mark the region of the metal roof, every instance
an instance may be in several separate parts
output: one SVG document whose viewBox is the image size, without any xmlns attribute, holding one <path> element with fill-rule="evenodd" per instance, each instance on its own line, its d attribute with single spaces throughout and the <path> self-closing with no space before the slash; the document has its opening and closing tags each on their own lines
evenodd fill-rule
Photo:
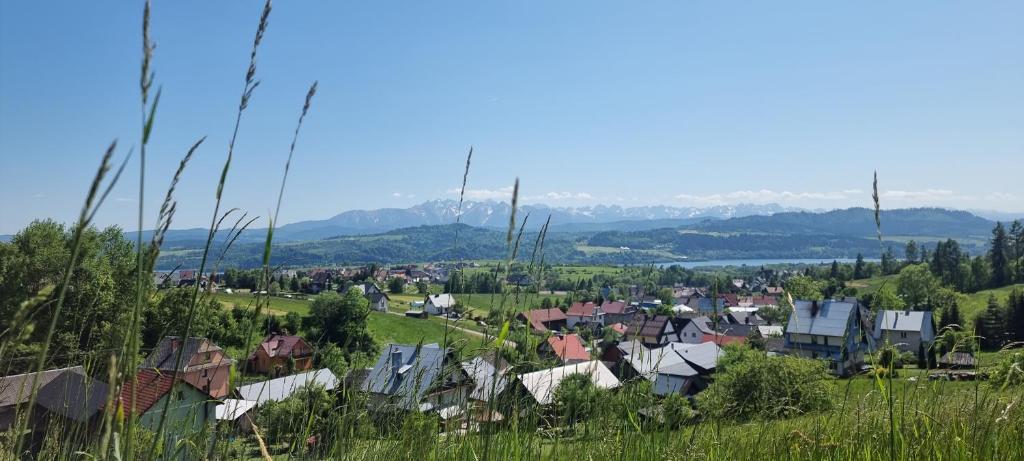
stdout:
<svg viewBox="0 0 1024 461">
<path fill-rule="evenodd" d="M 408 409 L 416 408 L 420 400 L 442 375 L 442 369 L 448 349 L 442 350 L 436 343 L 422 346 L 389 344 L 383 350 L 372 370 L 362 385 L 363 390 L 372 393 L 396 397 L 400 407 Z"/>
<path fill-rule="evenodd" d="M 520 381 L 538 403 L 545 405 L 552 403 L 554 389 L 568 376 L 579 374 L 588 375 L 596 387 L 606 389 L 616 388 L 620 386 L 620 382 L 615 376 L 601 361 L 594 361 L 586 362 L 543 370 L 519 375 Z"/>
<path fill-rule="evenodd" d="M 320 384 L 327 390 L 332 390 L 336 388 L 339 382 L 338 378 L 328 369 L 322 369 L 269 380 L 239 387 L 237 390 L 242 399 L 254 401 L 260 404 L 270 401 L 280 401 L 290 396 L 302 387 L 312 384 Z"/>
<path fill-rule="evenodd" d="M 885 310 L 878 314 L 878 318 L 876 325 L 876 329 L 892 331 L 916 331 L 920 332 L 924 330 L 926 322 L 930 323 L 932 318 L 932 311 L 895 311 Z"/>
<path fill-rule="evenodd" d="M 685 376 L 695 376 L 699 374 L 697 370 L 691 367 L 681 355 L 677 353 L 675 349 L 669 346 L 662 347 L 648 350 L 642 347 L 633 349 L 632 353 L 623 357 L 626 362 L 630 364 L 637 373 L 650 380 L 654 380 L 657 374 L 663 374 Z"/>
<path fill-rule="evenodd" d="M 462 368 L 473 380 L 475 384 L 473 389 L 470 394 L 470 398 L 479 401 L 489 401 L 491 395 L 498 395 L 503 392 L 507 384 L 507 379 L 501 371 L 495 372 L 495 366 L 480 356 L 461 363 Z"/>
<path fill-rule="evenodd" d="M 719 358 L 723 352 L 719 346 L 711 341 L 698 344 L 680 343 L 671 343 L 666 347 L 670 347 L 675 351 L 690 364 L 707 371 L 715 370 Z"/>
<path fill-rule="evenodd" d="M 790 333 L 840 337 L 845 336 L 850 319 L 850 316 L 854 314 L 859 304 L 854 302 L 831 300 L 817 301 L 817 312 L 812 315 L 812 301 L 796 301 L 785 332 Z"/>
<path fill-rule="evenodd" d="M 233 399 L 226 399 L 215 407 L 215 419 L 227 421 L 235 420 L 242 416 L 257 405 L 257 402 L 249 400 Z"/>
</svg>

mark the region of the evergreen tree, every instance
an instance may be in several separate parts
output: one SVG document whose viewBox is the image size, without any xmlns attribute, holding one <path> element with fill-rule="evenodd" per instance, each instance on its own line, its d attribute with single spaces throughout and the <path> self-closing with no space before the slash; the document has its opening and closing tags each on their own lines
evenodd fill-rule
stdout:
<svg viewBox="0 0 1024 461">
<path fill-rule="evenodd" d="M 987 307 L 985 311 L 976 319 L 975 324 L 976 335 L 980 337 L 981 347 L 987 350 L 996 350 L 1002 346 L 1005 336 L 1005 326 L 1003 312 L 994 294 L 989 296 Z"/>
<path fill-rule="evenodd" d="M 990 286 L 995 287 L 1001 287 L 1011 283 L 1009 254 L 1010 255 L 1009 238 L 1004 227 L 1001 222 L 997 222 L 992 232 L 991 247 L 989 253 L 989 257 L 992 273 Z"/>
<path fill-rule="evenodd" d="M 907 263 L 912 264 L 916 263 L 918 260 L 918 248 L 917 243 L 913 240 L 909 240 L 906 245 L 905 252 L 905 259 Z"/>
<path fill-rule="evenodd" d="M 963 319 L 959 310 L 958 304 L 955 300 L 950 306 L 941 313 L 939 328 L 940 330 L 951 325 L 957 325 L 963 327 Z"/>
<path fill-rule="evenodd" d="M 1010 294 L 1007 301 L 1006 312 L 1006 324 L 1008 331 L 1007 340 L 1018 341 L 1024 341 L 1024 291 L 1015 288 Z"/>
<path fill-rule="evenodd" d="M 1019 220 L 1015 220 L 1010 227 L 1010 238 L 1012 242 L 1013 254 L 1013 263 L 1015 267 L 1014 277 L 1017 282 L 1024 282 L 1024 224 Z"/>
<path fill-rule="evenodd" d="M 898 268 L 898 264 L 896 256 L 893 249 L 890 245 L 886 250 L 881 257 L 881 263 L 883 275 L 890 275 L 896 273 Z"/>
<path fill-rule="evenodd" d="M 853 278 L 856 279 L 862 279 L 867 277 L 865 263 L 862 253 L 858 253 L 854 267 Z"/>
<path fill-rule="evenodd" d="M 834 260 L 831 266 L 830 273 L 830 278 L 833 279 L 840 280 L 839 265 L 837 261 L 838 260 Z"/>
</svg>

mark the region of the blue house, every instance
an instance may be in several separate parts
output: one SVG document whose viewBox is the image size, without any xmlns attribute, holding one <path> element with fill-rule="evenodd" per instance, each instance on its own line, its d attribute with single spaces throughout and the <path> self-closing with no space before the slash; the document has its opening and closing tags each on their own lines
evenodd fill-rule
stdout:
<svg viewBox="0 0 1024 461">
<path fill-rule="evenodd" d="M 874 348 L 872 329 L 867 311 L 854 297 L 843 300 L 805 301 L 796 301 L 785 331 L 785 350 L 790 354 L 801 357 L 826 360 L 832 373 L 845 377 L 856 372 L 864 365 L 864 353 Z"/>
</svg>

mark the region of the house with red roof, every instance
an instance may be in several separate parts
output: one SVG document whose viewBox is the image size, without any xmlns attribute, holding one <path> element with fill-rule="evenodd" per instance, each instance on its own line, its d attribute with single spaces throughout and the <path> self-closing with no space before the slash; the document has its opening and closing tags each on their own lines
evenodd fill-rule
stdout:
<svg viewBox="0 0 1024 461">
<path fill-rule="evenodd" d="M 625 335 L 627 340 L 635 340 L 649 346 L 656 345 L 662 345 L 679 340 L 675 328 L 670 317 L 661 315 L 654 316 L 646 315 L 642 315 L 634 318 L 632 322 L 629 324 Z"/>
<path fill-rule="evenodd" d="M 524 323 L 529 325 L 534 332 L 539 333 L 545 333 L 549 331 L 558 331 L 567 326 L 567 315 L 557 308 L 551 308 L 549 309 L 534 309 L 521 312 L 517 314 L 517 318 Z"/>
<path fill-rule="evenodd" d="M 636 306 L 628 304 L 627 302 L 621 300 L 617 301 L 606 301 L 600 306 L 604 316 L 604 320 L 605 324 L 620 323 L 624 323 L 628 324 L 632 321 L 638 310 Z"/>
<path fill-rule="evenodd" d="M 577 334 L 554 334 L 539 346 L 539 353 L 543 356 L 552 356 L 556 358 L 563 364 L 570 364 L 591 361 L 591 355 L 584 345 L 583 342 Z"/>
<path fill-rule="evenodd" d="M 577 325 L 604 326 L 604 313 L 601 306 L 591 302 L 573 302 L 566 312 L 567 322 L 567 328 L 575 328 Z"/>
<path fill-rule="evenodd" d="M 178 443 L 183 439 L 191 437 L 203 437 L 204 429 L 215 421 L 215 407 L 228 394 L 230 369 L 235 361 L 226 356 L 221 348 L 208 339 L 195 337 L 185 338 L 172 336 L 163 338 L 141 364 L 135 376 L 123 385 L 115 403 L 126 416 L 136 417 L 140 425 L 155 432 L 163 419 L 167 437 L 166 446 L 187 446 L 199 452 L 180 452 L 176 459 L 198 459 L 206 448 L 207 439 L 197 439 L 187 443 Z"/>
<path fill-rule="evenodd" d="M 290 335 L 270 334 L 264 339 L 248 358 L 250 365 L 250 370 L 276 377 L 282 375 L 311 369 L 313 364 L 313 348 L 300 336 Z"/>
</svg>

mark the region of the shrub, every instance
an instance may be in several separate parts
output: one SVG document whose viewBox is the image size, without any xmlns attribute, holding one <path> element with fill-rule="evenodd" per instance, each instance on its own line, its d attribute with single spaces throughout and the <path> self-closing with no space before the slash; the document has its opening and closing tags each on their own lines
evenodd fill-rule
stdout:
<svg viewBox="0 0 1024 461">
<path fill-rule="evenodd" d="M 593 383 L 589 376 L 580 374 L 574 374 L 563 379 L 553 393 L 553 399 L 558 416 L 570 425 L 589 418 L 596 410 L 601 392 Z"/>
<path fill-rule="evenodd" d="M 666 427 L 670 429 L 677 429 L 690 421 L 693 417 L 693 412 L 688 399 L 680 394 L 671 394 L 664 399 L 662 403 L 662 411 Z"/>
<path fill-rule="evenodd" d="M 830 390 L 828 384 L 829 376 L 824 364 L 820 361 L 791 357 L 769 357 L 764 354 L 748 349 L 729 348 L 720 363 L 725 368 L 716 373 L 714 382 L 699 396 L 698 407 L 707 417 L 731 420 L 770 419 L 789 417 L 813 411 L 825 410 L 831 407 Z"/>
<path fill-rule="evenodd" d="M 991 369 L 989 373 L 991 384 L 998 387 L 1014 386 L 1024 384 L 1024 352 L 1017 351 L 1010 354 L 1004 353 L 1000 359 Z"/>
</svg>

